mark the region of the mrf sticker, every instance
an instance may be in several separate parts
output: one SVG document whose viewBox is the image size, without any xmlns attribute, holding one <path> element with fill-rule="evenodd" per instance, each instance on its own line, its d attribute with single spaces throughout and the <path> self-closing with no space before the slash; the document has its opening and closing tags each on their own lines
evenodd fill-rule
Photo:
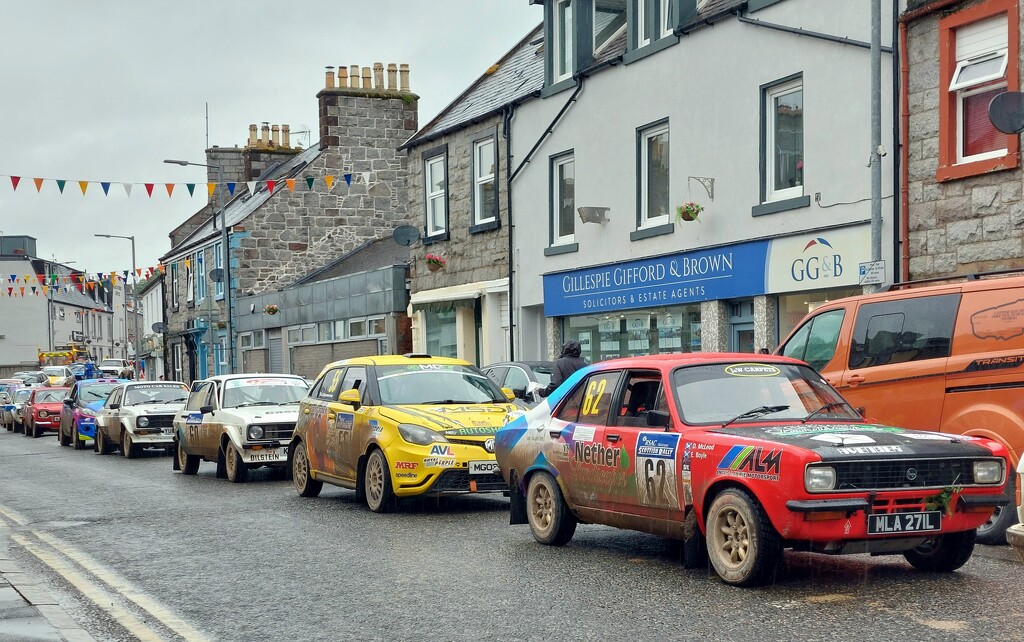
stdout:
<svg viewBox="0 0 1024 642">
<path fill-rule="evenodd" d="M 676 462 L 680 435 L 660 432 L 641 433 L 638 437 L 635 455 L 635 472 L 639 498 L 641 505 L 678 509 L 679 505 L 677 486 Z"/>
</svg>

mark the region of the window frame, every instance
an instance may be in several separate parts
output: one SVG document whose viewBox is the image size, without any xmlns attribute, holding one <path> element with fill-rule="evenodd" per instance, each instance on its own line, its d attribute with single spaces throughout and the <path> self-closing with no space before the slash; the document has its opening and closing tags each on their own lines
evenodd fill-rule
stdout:
<svg viewBox="0 0 1024 642">
<path fill-rule="evenodd" d="M 574 41 L 573 37 L 575 14 L 574 0 L 553 0 L 552 5 L 552 18 L 551 33 L 552 37 L 551 60 L 551 85 L 571 79 L 575 71 Z M 569 12 L 566 28 L 567 35 L 560 29 L 559 10 L 562 5 L 567 5 Z M 560 72 L 560 55 L 562 48 L 568 42 L 568 48 L 565 54 L 566 68 L 565 72 Z"/>
<path fill-rule="evenodd" d="M 629 11 L 628 4 L 624 9 L 623 13 L 624 19 L 623 24 L 612 32 L 603 42 L 599 43 L 597 41 L 598 36 L 597 25 L 598 9 L 597 4 L 597 0 L 591 0 L 591 24 L 593 25 L 592 34 L 592 50 L 595 56 L 601 53 L 608 47 L 611 42 L 615 41 L 624 30 L 628 29 L 629 25 Z"/>
<path fill-rule="evenodd" d="M 498 192 L 499 161 L 498 148 L 498 138 L 494 130 L 489 130 L 485 133 L 480 135 L 471 142 L 471 191 L 470 195 L 471 203 L 471 220 L 470 233 L 498 228 L 500 199 Z M 488 213 L 481 212 L 481 205 L 484 201 L 481 197 L 481 187 L 488 182 L 487 178 L 479 174 L 480 168 L 478 164 L 478 149 L 489 143 L 492 147 L 492 172 L 489 176 L 489 182 L 493 184 L 494 196 L 492 211 Z"/>
<path fill-rule="evenodd" d="M 773 152 L 776 129 L 776 122 L 773 106 L 777 98 L 800 91 L 804 103 L 804 86 L 802 72 L 762 87 L 762 154 L 761 162 L 764 169 L 761 190 L 761 203 L 775 203 L 803 197 L 805 193 L 805 181 L 801 180 L 800 185 L 777 190 L 774 188 L 775 166 L 775 156 Z M 802 114 L 801 149 L 804 149 L 805 127 L 803 123 L 804 116 Z"/>
<path fill-rule="evenodd" d="M 576 243 L 575 234 L 575 219 L 573 218 L 573 230 L 568 234 L 562 234 L 560 220 L 561 182 L 559 178 L 559 168 L 570 163 L 573 165 L 573 197 L 572 212 L 574 216 L 576 211 L 575 186 L 575 162 L 574 149 L 550 157 L 549 218 L 550 229 L 549 246 L 570 246 Z"/>
<path fill-rule="evenodd" d="M 214 269 L 223 269 L 224 265 L 223 256 L 223 243 L 220 241 L 214 243 L 213 248 L 213 259 Z M 225 283 L 223 277 L 222 280 L 218 282 L 214 282 L 214 292 L 215 300 L 219 300 L 223 299 L 225 290 L 224 289 Z"/>
<path fill-rule="evenodd" d="M 179 271 L 177 262 L 172 262 L 170 266 L 171 276 L 171 307 L 176 310 L 179 306 L 179 290 L 180 282 Z"/>
<path fill-rule="evenodd" d="M 648 142 L 651 138 L 662 134 L 666 134 L 666 143 L 668 147 L 669 157 L 671 161 L 671 143 L 669 119 L 667 118 L 640 127 L 636 129 L 637 150 L 637 229 L 647 229 L 664 225 L 671 222 L 671 212 L 651 218 L 649 210 L 650 205 L 648 201 L 649 161 L 646 151 Z M 669 170 L 669 201 L 671 209 L 671 164 Z"/>
<path fill-rule="evenodd" d="M 939 154 L 936 181 L 943 182 L 1017 167 L 1021 164 L 1018 155 L 1020 147 L 1019 136 L 1006 134 L 1006 147 L 1002 154 L 991 152 L 962 158 L 963 119 L 962 114 L 963 89 L 951 89 L 955 75 L 962 65 L 956 60 L 956 33 L 959 28 L 1004 14 L 1007 19 L 1006 67 L 1003 76 L 1006 80 L 1006 91 L 1020 91 L 1020 60 L 1019 43 L 1020 35 L 1019 12 L 1016 0 L 990 0 L 940 18 L 938 32 L 939 52 Z M 990 80 L 986 90 L 994 89 L 998 84 Z M 962 62 L 978 62 L 983 54 Z"/>
<path fill-rule="evenodd" d="M 423 152 L 421 158 L 423 175 L 424 215 L 424 244 L 449 239 L 450 215 L 450 185 L 448 169 L 448 156 L 447 145 L 442 145 Z M 444 188 L 437 192 L 430 192 L 430 169 L 432 165 L 440 162 L 443 173 Z M 437 198 L 441 199 L 443 210 L 441 214 L 442 224 L 439 228 L 434 225 L 436 217 L 432 215 L 431 206 L 432 201 Z"/>
<path fill-rule="evenodd" d="M 195 282 L 194 273 L 195 267 L 193 263 L 194 259 L 194 254 L 191 258 L 187 259 L 188 263 L 185 266 L 186 292 L 186 302 L 191 308 L 195 303 Z"/>
<path fill-rule="evenodd" d="M 206 298 L 208 292 L 205 271 L 205 250 L 202 249 L 196 252 L 194 259 L 194 263 L 196 267 L 196 276 L 195 280 L 196 294 L 196 301 Z"/>
</svg>

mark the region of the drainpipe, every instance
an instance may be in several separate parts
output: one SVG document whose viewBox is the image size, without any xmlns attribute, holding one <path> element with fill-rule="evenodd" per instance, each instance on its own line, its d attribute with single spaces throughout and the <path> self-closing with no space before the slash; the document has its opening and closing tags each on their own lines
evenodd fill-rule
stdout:
<svg viewBox="0 0 1024 642">
<path fill-rule="evenodd" d="M 513 211 L 511 189 L 511 170 L 512 155 L 511 151 L 512 139 L 511 123 L 515 110 L 514 102 L 505 108 L 503 118 L 503 134 L 506 146 L 506 187 L 508 246 L 508 278 L 509 350 L 508 361 L 515 361 L 515 327 L 514 284 L 514 245 L 513 241 L 514 227 L 512 212 Z"/>
<path fill-rule="evenodd" d="M 897 54 L 891 57 L 892 73 L 892 116 L 893 146 L 900 152 L 894 154 L 893 183 L 901 188 L 901 198 L 894 199 L 893 208 L 894 225 L 892 233 L 894 266 L 893 275 L 896 283 L 907 280 L 903 258 L 906 254 L 907 250 L 900 238 L 908 210 L 903 204 L 904 194 L 910 194 L 902 175 L 905 164 L 903 158 L 904 147 L 901 135 L 901 81 L 906 75 L 902 70 L 903 53 L 906 49 L 903 42 L 893 44 Z M 892 4 L 892 34 L 899 34 L 899 0 L 894 0 Z"/>
</svg>

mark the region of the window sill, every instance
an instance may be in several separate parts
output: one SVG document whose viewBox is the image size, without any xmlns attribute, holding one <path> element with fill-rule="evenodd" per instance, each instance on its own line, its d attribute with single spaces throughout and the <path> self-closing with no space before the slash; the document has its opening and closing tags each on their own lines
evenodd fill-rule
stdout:
<svg viewBox="0 0 1024 642">
<path fill-rule="evenodd" d="M 655 40 L 648 44 L 636 49 L 623 54 L 623 63 L 627 65 L 653 54 L 661 51 L 679 42 L 679 36 L 669 35 Z"/>
<path fill-rule="evenodd" d="M 449 240 L 449 234 L 446 230 L 445 232 L 431 236 L 424 236 L 422 239 L 422 245 L 427 246 L 439 242 L 445 241 Z"/>
<path fill-rule="evenodd" d="M 542 88 L 540 94 L 541 98 L 545 98 L 549 97 L 576 86 L 576 80 L 571 77 L 546 86 Z"/>
<path fill-rule="evenodd" d="M 496 230 L 500 228 L 500 222 L 496 219 L 469 226 L 469 234 L 476 234 L 484 232 Z"/>
<path fill-rule="evenodd" d="M 950 166 L 939 167 L 936 172 L 936 181 L 942 182 L 966 178 L 1004 170 L 1017 168 L 1019 164 L 1016 153 L 1011 152 L 1003 156 Z"/>
<path fill-rule="evenodd" d="M 810 206 L 810 195 L 805 195 L 800 197 L 765 203 L 753 206 L 752 211 L 752 217 L 760 216 L 798 209 Z"/>
<path fill-rule="evenodd" d="M 555 245 L 544 248 L 544 256 L 550 256 L 578 252 L 579 248 L 579 243 L 570 243 L 572 244 Z"/>
<path fill-rule="evenodd" d="M 671 234 L 675 231 L 675 225 L 670 223 L 660 225 L 647 228 L 639 229 L 630 233 L 630 241 L 636 241 L 659 236 Z"/>
</svg>

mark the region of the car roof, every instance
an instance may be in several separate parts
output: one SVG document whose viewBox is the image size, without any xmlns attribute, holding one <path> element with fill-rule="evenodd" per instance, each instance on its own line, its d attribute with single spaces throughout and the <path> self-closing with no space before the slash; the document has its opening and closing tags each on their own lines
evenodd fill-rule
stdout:
<svg viewBox="0 0 1024 642">
<path fill-rule="evenodd" d="M 592 365 L 600 370 L 618 368 L 656 368 L 661 369 L 677 367 L 718 363 L 753 362 L 760 363 L 776 363 L 800 365 L 805 365 L 803 361 L 783 356 L 763 354 L 716 352 L 696 352 L 692 353 L 671 353 L 621 358 L 606 360 Z"/>
<path fill-rule="evenodd" d="M 459 365 L 468 366 L 472 365 L 467 361 L 459 359 L 416 354 L 417 355 L 385 355 L 358 357 L 337 361 L 327 365 L 324 369 L 347 365 L 409 365 L 426 364 Z"/>
<path fill-rule="evenodd" d="M 520 366 L 523 366 L 531 368 L 539 366 L 554 367 L 555 361 L 542 360 L 540 361 L 510 361 L 493 363 L 482 367 L 486 368 L 495 367 Z"/>
<path fill-rule="evenodd" d="M 215 375 L 198 381 L 220 382 L 238 379 L 248 379 L 257 378 L 261 379 L 268 378 L 286 378 L 304 380 L 304 378 L 298 375 L 282 373 L 241 373 L 241 374 Z"/>
<path fill-rule="evenodd" d="M 122 379 L 106 378 L 98 378 L 96 379 L 88 379 L 80 381 L 79 384 L 81 386 L 86 386 L 96 384 L 123 383 L 127 383 L 131 380 Z"/>
<path fill-rule="evenodd" d="M 135 385 L 148 385 L 152 384 L 169 385 L 177 384 L 178 385 L 187 387 L 185 383 L 180 381 L 161 381 L 139 380 L 133 380 L 123 384 L 127 387 Z"/>
</svg>

